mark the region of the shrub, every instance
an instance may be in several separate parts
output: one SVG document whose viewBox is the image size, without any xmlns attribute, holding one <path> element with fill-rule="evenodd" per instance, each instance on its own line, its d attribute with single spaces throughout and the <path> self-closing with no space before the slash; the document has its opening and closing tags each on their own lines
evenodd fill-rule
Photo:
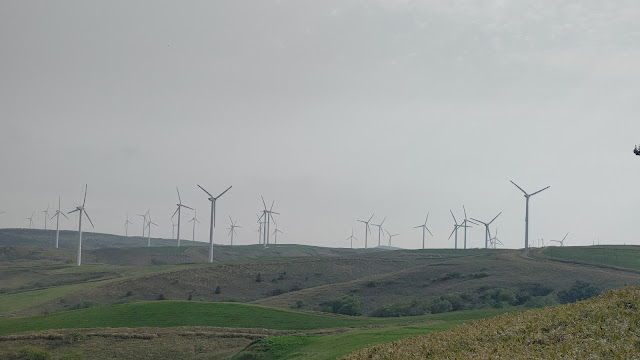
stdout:
<svg viewBox="0 0 640 360">
<path fill-rule="evenodd" d="M 592 284 L 578 280 L 577 280 L 571 288 L 567 290 L 563 290 L 558 292 L 557 297 L 559 302 L 563 304 L 588 299 L 597 295 L 602 291 L 596 287 Z"/>
<path fill-rule="evenodd" d="M 157 297 L 157 300 L 166 300 L 166 299 L 165 295 L 161 293 L 161 295 L 160 293 Z"/>
<path fill-rule="evenodd" d="M 433 301 L 430 306 L 429 309 L 431 313 L 440 313 L 447 312 L 451 311 L 453 307 L 451 303 L 448 300 L 441 298 Z"/>
<path fill-rule="evenodd" d="M 338 314 L 349 315 L 354 316 L 361 315 L 361 299 L 356 295 L 352 294 L 350 295 L 345 295 L 340 298 L 330 300 L 321 304 L 323 311 L 330 312 Z"/>
<path fill-rule="evenodd" d="M 217 286 L 216 287 L 214 291 L 214 294 L 219 294 L 221 293 L 221 289 L 219 285 Z"/>
<path fill-rule="evenodd" d="M 373 288 L 376 287 L 376 282 L 374 281 L 369 281 L 365 283 L 365 286 L 369 288 Z"/>
<path fill-rule="evenodd" d="M 383 305 L 374 310 L 370 315 L 376 317 L 389 317 L 412 316 L 417 316 L 425 314 L 425 305 L 416 300 L 414 300 L 408 303 L 401 303 L 401 302 Z"/>
<path fill-rule="evenodd" d="M 536 297 L 532 297 L 531 299 L 524 303 L 524 306 L 528 308 L 538 308 L 555 305 L 557 304 L 557 302 L 553 296 L 538 296 Z"/>
<path fill-rule="evenodd" d="M 94 303 L 86 301 L 82 301 L 78 303 L 71 307 L 71 310 L 75 310 L 80 309 L 89 308 L 94 306 Z"/>
<path fill-rule="evenodd" d="M 290 287 L 289 292 L 291 292 L 298 291 L 302 289 L 299 285 L 295 284 Z"/>
<path fill-rule="evenodd" d="M 465 304 L 465 302 L 460 295 L 456 294 L 446 294 L 441 297 L 441 299 L 447 300 L 452 306 L 452 310 L 450 311 L 454 311 L 463 310 L 467 308 Z"/>
<path fill-rule="evenodd" d="M 305 305 L 303 301 L 301 300 L 297 300 L 293 306 L 291 307 L 295 309 L 300 309 L 304 307 Z"/>
<path fill-rule="evenodd" d="M 255 279 L 255 281 L 259 283 L 260 282 L 262 282 L 262 277 L 260 273 L 258 273 Z"/>
<path fill-rule="evenodd" d="M 67 343 L 72 344 L 79 341 L 86 339 L 86 335 L 80 332 L 75 332 L 75 331 L 67 334 L 64 338 Z"/>
<path fill-rule="evenodd" d="M 129 297 L 133 295 L 134 294 L 133 290 L 129 290 L 125 295 L 125 297 Z"/>
<path fill-rule="evenodd" d="M 276 289 L 271 290 L 267 292 L 267 295 L 270 296 L 277 296 L 286 293 L 286 291 L 280 288 L 276 288 Z"/>
<path fill-rule="evenodd" d="M 23 347 L 18 352 L 18 359 L 33 360 L 45 360 L 51 358 L 51 354 L 45 350 L 32 347 Z"/>
</svg>

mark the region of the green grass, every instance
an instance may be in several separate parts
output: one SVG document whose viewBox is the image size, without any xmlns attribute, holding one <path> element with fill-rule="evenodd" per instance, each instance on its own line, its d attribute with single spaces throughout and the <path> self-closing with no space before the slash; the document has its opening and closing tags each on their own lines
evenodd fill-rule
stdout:
<svg viewBox="0 0 640 360">
<path fill-rule="evenodd" d="M 447 319 L 454 321 L 503 312 L 506 310 L 465 311 L 443 314 L 401 318 L 383 318 L 352 317 L 279 309 L 236 303 L 218 303 L 179 301 L 155 301 L 99 307 L 56 313 L 51 315 L 22 318 L 0 319 L 0 335 L 28 331 L 36 331 L 50 329 L 81 328 L 114 327 L 160 327 L 193 326 L 237 327 L 246 328 L 262 328 L 280 330 L 309 330 L 342 327 L 352 327 L 419 322 Z"/>
<path fill-rule="evenodd" d="M 570 260 L 593 263 L 603 264 L 633 269 L 640 270 L 640 247 L 636 246 L 608 245 L 608 246 L 571 247 L 549 247 L 543 250 L 543 254 L 547 256 Z"/>
<path fill-rule="evenodd" d="M 428 334 L 432 332 L 445 330 L 467 322 L 474 319 L 479 319 L 497 315 L 510 311 L 514 311 L 514 307 L 507 309 L 489 309 L 454 312 L 441 314 L 429 315 L 420 317 L 425 323 L 401 326 L 394 326 L 371 329 L 358 329 L 340 333 L 325 335 L 292 335 L 268 338 L 255 341 L 247 349 L 235 356 L 234 360 L 252 359 L 259 360 L 292 359 L 334 359 L 360 349 L 382 343 L 390 342 L 411 336 Z"/>
</svg>

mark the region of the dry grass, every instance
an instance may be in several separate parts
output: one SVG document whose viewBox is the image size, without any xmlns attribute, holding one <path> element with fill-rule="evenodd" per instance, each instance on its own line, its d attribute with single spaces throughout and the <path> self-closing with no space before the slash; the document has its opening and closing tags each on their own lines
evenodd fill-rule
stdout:
<svg viewBox="0 0 640 360">
<path fill-rule="evenodd" d="M 418 337 L 414 337 L 376 346 L 356 352 L 342 358 L 346 360 L 373 359 L 493 359 L 597 359 L 604 358 L 637 359 L 640 353 L 640 287 L 627 287 L 622 289 L 609 291 L 596 298 L 571 304 L 508 314 L 467 324 L 451 330 Z"/>
</svg>

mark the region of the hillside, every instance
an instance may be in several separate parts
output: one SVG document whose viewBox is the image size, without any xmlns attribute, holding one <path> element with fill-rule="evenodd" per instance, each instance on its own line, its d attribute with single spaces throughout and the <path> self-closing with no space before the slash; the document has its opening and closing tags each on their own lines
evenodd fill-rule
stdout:
<svg viewBox="0 0 640 360">
<path fill-rule="evenodd" d="M 540 251 L 541 254 L 549 258 L 562 260 L 570 262 L 599 264 L 631 269 L 640 270 L 640 246 L 624 245 L 599 245 L 597 246 L 575 247 L 547 247 Z"/>
<path fill-rule="evenodd" d="M 640 287 L 627 287 L 622 289 L 609 291 L 595 298 L 577 303 L 503 315 L 493 318 L 476 321 L 450 330 L 418 337 L 413 337 L 386 344 L 378 345 L 341 358 L 345 360 L 374 359 L 465 359 L 476 358 L 533 359 L 547 359 L 570 358 L 575 359 L 616 358 L 625 359 L 638 358 L 640 339 L 639 331 L 640 317 Z"/>
</svg>

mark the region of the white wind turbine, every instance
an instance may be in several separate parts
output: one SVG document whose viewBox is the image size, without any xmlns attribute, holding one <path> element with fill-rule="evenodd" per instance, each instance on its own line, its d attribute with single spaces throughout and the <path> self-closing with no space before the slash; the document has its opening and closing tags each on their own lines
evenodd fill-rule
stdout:
<svg viewBox="0 0 640 360">
<path fill-rule="evenodd" d="M 470 218 L 473 220 L 484 225 L 485 227 L 485 249 L 489 249 L 489 240 L 491 237 L 489 228 L 490 224 L 498 218 L 501 214 L 501 211 L 499 214 L 494 217 L 491 221 L 487 222 L 483 222 L 474 218 Z"/>
<path fill-rule="evenodd" d="M 464 216 L 465 216 L 464 220 L 462 224 L 463 225 L 465 225 L 464 228 L 464 249 L 467 249 L 467 228 L 473 226 L 466 226 L 469 223 L 471 223 L 475 225 L 479 225 L 478 224 L 468 220 L 465 206 L 463 205 Z"/>
<path fill-rule="evenodd" d="M 197 219 L 197 211 L 198 210 L 194 209 L 194 216 L 193 218 L 189 220 L 189 222 L 193 222 L 192 238 L 192 242 L 196 241 L 195 240 L 195 234 L 196 222 L 199 223 L 201 222 Z"/>
<path fill-rule="evenodd" d="M 428 213 L 425 219 L 425 220 L 424 224 L 413 227 L 416 228 L 422 228 L 422 249 L 425 249 L 425 229 L 432 237 L 433 235 L 427 227 L 427 222 L 429 214 L 430 213 Z"/>
<path fill-rule="evenodd" d="M 59 205 L 53 216 L 51 218 L 52 220 L 55 216 L 57 218 L 56 221 L 56 237 L 55 248 L 59 248 L 59 216 L 61 215 L 68 219 L 70 219 L 61 211 L 60 196 L 59 199 Z"/>
<path fill-rule="evenodd" d="M 149 214 L 150 209 L 148 209 L 148 211 L 144 214 L 137 214 L 137 216 L 139 216 L 143 218 L 142 227 L 142 238 L 146 237 L 145 236 L 145 232 L 147 219 L 147 215 Z"/>
<path fill-rule="evenodd" d="M 49 216 L 49 205 L 48 203 L 46 210 L 41 211 L 44 215 L 44 229 L 46 232 L 47 228 L 47 220 Z"/>
<path fill-rule="evenodd" d="M 262 236 L 263 224 L 261 218 L 258 214 L 256 214 L 257 218 L 257 223 L 259 223 L 258 236 L 258 243 L 259 245 L 262 244 L 263 234 Z"/>
<path fill-rule="evenodd" d="M 75 210 L 69 211 L 68 214 L 75 212 L 79 212 L 79 229 L 78 231 L 79 235 L 79 239 L 77 255 L 77 265 L 80 266 L 81 264 L 82 239 L 82 214 L 84 213 L 91 224 L 93 228 L 94 226 L 88 214 L 85 209 L 86 198 L 87 192 L 87 185 L 85 185 L 84 199 L 83 200 L 82 206 L 77 206 Z"/>
<path fill-rule="evenodd" d="M 29 217 L 25 218 L 29 220 L 29 229 L 33 228 L 32 227 L 33 221 L 34 212 L 33 211 L 31 217 Z"/>
<path fill-rule="evenodd" d="M 216 201 L 223 195 L 233 187 L 231 186 L 221 193 L 216 197 L 215 197 L 201 186 L 196 185 L 201 189 L 210 197 L 208 199 L 211 203 L 211 209 L 210 228 L 210 232 L 209 255 L 209 262 L 212 263 L 213 261 L 213 242 L 214 238 L 215 218 Z M 178 221 L 178 238 L 179 236 L 179 232 L 180 226 Z"/>
<path fill-rule="evenodd" d="M 373 217 L 374 215 L 373 213 L 372 215 L 367 221 L 361 220 L 356 220 L 365 224 L 365 249 L 369 248 L 368 247 L 368 234 L 370 234 L 371 233 L 369 223 Z"/>
<path fill-rule="evenodd" d="M 271 220 L 276 221 L 272 214 L 281 215 L 278 213 L 273 211 L 273 208 L 275 201 L 272 201 L 272 204 L 269 210 L 267 211 L 265 199 L 261 196 L 264 208 L 263 213 L 259 220 L 263 218 L 264 225 L 263 231 L 264 239 L 263 243 L 266 248 L 269 243 L 270 231 L 270 224 Z"/>
<path fill-rule="evenodd" d="M 464 223 L 458 224 L 456 219 L 452 211 L 450 209 L 450 212 L 454 220 L 454 228 L 448 239 L 450 239 L 455 233 L 455 244 L 454 248 L 457 249 L 458 240 L 458 236 L 457 232 L 459 228 L 464 227 L 466 228 L 468 226 Z"/>
<path fill-rule="evenodd" d="M 529 215 L 529 201 L 530 197 L 535 195 L 549 188 L 551 186 L 548 186 L 531 194 L 529 194 L 514 182 L 510 180 L 510 182 L 523 192 L 526 199 L 526 203 L 525 224 L 525 249 L 529 247 L 528 243 L 528 239 L 529 219 L 528 221 Z"/>
<path fill-rule="evenodd" d="M 353 241 L 354 239 L 357 240 L 353 234 L 353 227 L 352 229 L 351 236 L 346 239 L 346 240 L 350 240 L 350 248 L 353 249 Z"/>
<path fill-rule="evenodd" d="M 124 224 L 125 232 L 125 237 L 128 237 L 128 226 L 129 224 L 133 224 L 133 222 L 129 220 L 128 213 L 127 211 L 126 214 L 126 219 Z"/>
<path fill-rule="evenodd" d="M 567 237 L 569 233 L 567 233 L 563 238 L 562 240 L 549 240 L 551 241 L 559 243 L 561 247 L 564 246 L 564 242 Z"/>
<path fill-rule="evenodd" d="M 497 236 L 498 232 L 498 228 L 496 228 L 495 234 L 490 240 L 494 250 L 495 248 L 496 250 L 497 244 L 504 245 L 498 238 Z"/>
<path fill-rule="evenodd" d="M 187 206 L 182 204 L 181 199 L 178 188 L 176 187 L 177 192 L 179 200 L 179 203 L 177 204 L 177 208 L 172 217 L 173 218 L 176 214 L 176 212 L 178 216 L 177 223 L 177 246 L 180 247 L 180 234 L 181 214 L 181 208 L 184 207 L 193 210 L 193 208 Z"/>
<path fill-rule="evenodd" d="M 277 221 L 276 223 L 274 218 L 275 229 L 273 233 L 274 237 L 274 245 L 277 244 L 277 234 L 279 233 L 284 234 L 284 232 L 279 229 L 278 228 Z"/>
<path fill-rule="evenodd" d="M 237 234 L 236 230 L 234 229 L 238 228 L 242 228 L 241 226 L 237 225 L 236 226 L 237 220 L 235 223 L 232 219 L 230 215 L 229 216 L 230 222 L 231 224 L 229 228 L 226 228 L 230 230 L 229 233 L 231 246 L 233 246 L 233 242 L 234 234 Z"/>
<path fill-rule="evenodd" d="M 147 227 L 148 243 L 148 247 L 150 247 L 151 229 L 151 225 L 157 226 L 159 225 L 153 222 L 152 223 L 151 217 L 149 212 L 148 217 Z"/>
<path fill-rule="evenodd" d="M 381 246 L 381 236 L 383 228 L 382 227 L 386 219 L 386 216 L 380 224 L 370 224 L 373 226 L 377 226 L 379 231 L 378 232 L 378 241 L 379 239 L 378 247 Z"/>
<path fill-rule="evenodd" d="M 385 229 L 386 233 L 387 231 L 388 237 L 388 246 L 391 247 L 391 242 L 393 237 L 400 235 L 398 234 L 392 234 L 387 230 Z"/>
</svg>

